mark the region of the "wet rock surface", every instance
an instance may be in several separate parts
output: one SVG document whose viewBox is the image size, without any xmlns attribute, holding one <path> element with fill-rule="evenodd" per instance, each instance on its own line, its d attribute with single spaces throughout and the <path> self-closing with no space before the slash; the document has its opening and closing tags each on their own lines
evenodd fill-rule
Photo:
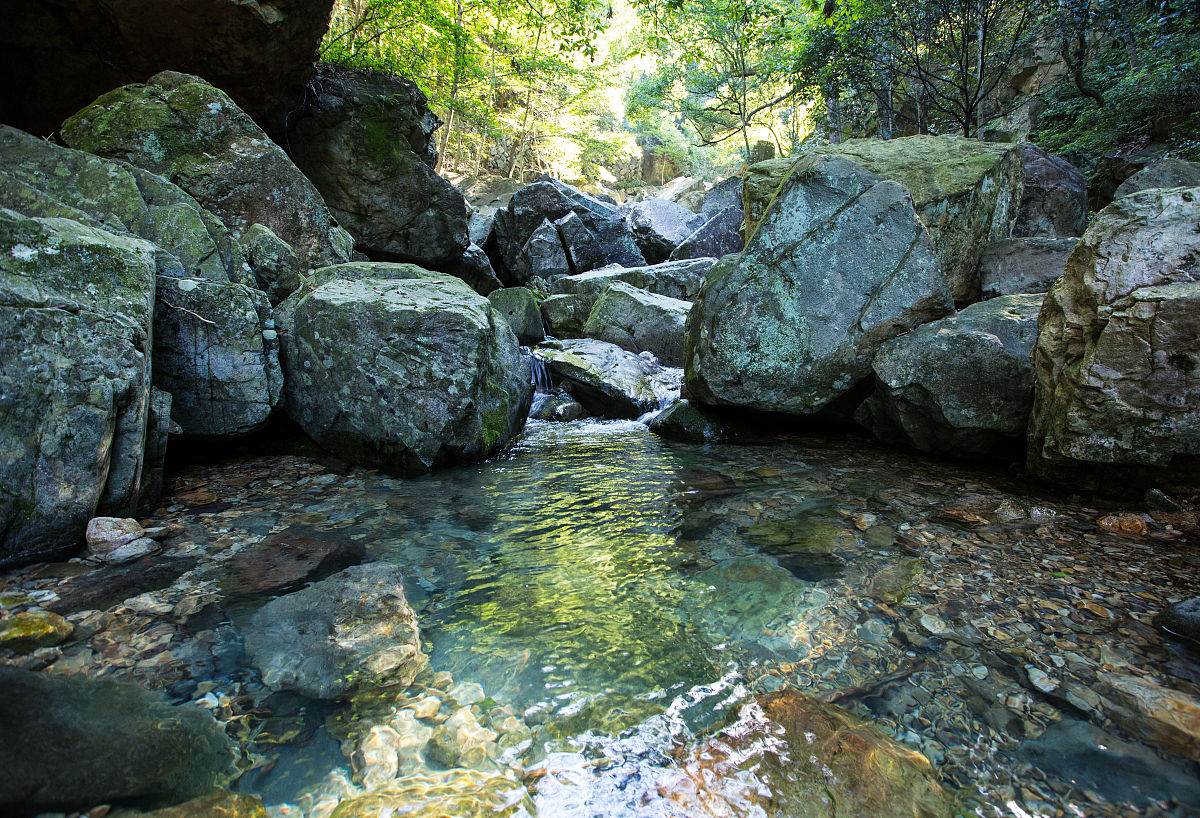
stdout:
<svg viewBox="0 0 1200 818">
<path fill-rule="evenodd" d="M 650 358 L 630 352 L 612 343 L 593 339 L 581 339 L 556 342 L 539 347 L 538 352 L 567 389 L 592 415 L 608 418 L 636 418 L 646 413 L 660 408 L 678 396 L 681 371 L 661 366 Z"/>
</svg>

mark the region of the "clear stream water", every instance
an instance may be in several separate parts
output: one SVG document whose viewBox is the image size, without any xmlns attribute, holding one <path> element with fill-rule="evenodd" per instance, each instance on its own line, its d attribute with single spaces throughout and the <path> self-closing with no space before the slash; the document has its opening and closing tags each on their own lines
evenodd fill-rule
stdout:
<svg viewBox="0 0 1200 818">
<path fill-rule="evenodd" d="M 300 524 L 364 546 L 367 559 L 401 564 L 433 671 L 451 673 L 454 685 L 478 684 L 485 701 L 524 722 L 527 741 L 506 745 L 506 759 L 530 771 L 520 808 L 543 815 L 673 815 L 689 813 L 663 794 L 662 775 L 757 693 L 790 688 L 840 704 L 929 759 L 963 812 L 982 815 L 1200 814 L 1194 766 L 1146 747 L 1099 706 L 1063 703 L 1078 686 L 1081 701 L 1103 668 L 1137 667 L 1169 687 L 1196 695 L 1200 668 L 1190 647 L 1165 640 L 1147 624 L 1162 600 L 1183 595 L 1200 574 L 1195 548 L 1183 541 L 1129 543 L 1095 528 L 1096 511 L 1037 495 L 1000 471 L 972 471 L 852 440 L 803 441 L 765 446 L 702 446 L 664 441 L 634 422 L 533 423 L 503 457 L 410 480 L 372 473 L 322 474 L 277 486 L 281 461 L 267 457 L 219 467 L 190 466 L 176 483 L 221 489 L 228 476 L 245 496 L 218 514 L 198 514 L 175 504 L 170 515 L 229 540 Z M 338 708 L 309 701 L 300 704 L 301 728 L 269 727 L 251 748 L 273 759 L 238 783 L 273 804 L 296 804 L 331 773 L 352 777 L 351 763 L 333 738 Z M 1114 749 L 1075 739 L 1090 721 L 1102 726 Z M 726 792 L 721 814 L 766 814 Z M 1043 670 L 1060 685 L 1048 695 L 1030 669 Z M 1109 612 L 1111 621 L 1092 621 L 1082 601 Z M 963 528 L 948 507 L 980 515 Z M 755 776 L 752 765 L 729 778 L 742 787 Z"/>
</svg>

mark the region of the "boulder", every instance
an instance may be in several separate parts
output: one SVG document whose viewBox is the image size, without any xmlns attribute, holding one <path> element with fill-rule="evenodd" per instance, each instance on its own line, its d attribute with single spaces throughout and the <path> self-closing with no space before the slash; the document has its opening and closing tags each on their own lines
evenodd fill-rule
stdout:
<svg viewBox="0 0 1200 818">
<path fill-rule="evenodd" d="M 1027 238 L 1002 239 L 989 245 L 981 257 L 979 274 L 982 298 L 986 298 L 1027 293 L 1046 293 L 1063 272 L 1067 259 L 1078 242 L 1078 238 Z"/>
<path fill-rule="evenodd" d="M 1200 188 L 1151 189 L 1117 199 L 1094 218 L 1043 305 L 1033 360 L 1036 375 L 1035 402 L 1029 432 L 1028 469 L 1040 477 L 1068 482 L 1074 488 L 1126 489 L 1151 476 L 1187 479 L 1194 469 L 1200 445 L 1200 289 Z"/>
<path fill-rule="evenodd" d="M 312 698 L 329 699 L 351 693 L 360 688 L 373 689 L 388 685 L 407 686 L 428 663 L 420 649 L 419 626 L 403 592 L 403 570 L 398 566 L 381 563 L 354 566 L 298 591 L 277 598 L 261 607 L 242 630 L 249 662 L 261 672 L 263 683 L 273 690 L 293 690 Z"/>
<path fill-rule="evenodd" d="M 918 216 L 929 231 L 940 267 L 950 284 L 952 296 L 957 304 L 971 303 L 979 298 L 978 262 L 987 244 L 1010 235 L 1020 199 L 1022 179 L 1022 153 L 1013 145 L 947 136 L 912 136 L 889 140 L 857 139 L 819 148 L 806 154 L 843 156 L 879 178 L 900 182 L 909 192 Z M 792 176 L 788 166 L 796 161 L 775 159 L 748 169 L 744 190 L 748 237 L 752 236 L 758 219 L 762 217 L 784 178 Z"/>
<path fill-rule="evenodd" d="M 714 417 L 708 408 L 699 406 L 686 399 L 681 399 L 670 406 L 652 420 L 649 425 L 650 431 L 667 439 L 698 443 L 722 443 L 733 442 L 734 436 L 724 423 Z"/>
<path fill-rule="evenodd" d="M 678 397 L 680 373 L 606 342 L 592 339 L 581 339 L 549 343 L 538 348 L 539 353 L 566 389 L 590 414 L 607 418 L 634 418 L 663 407 Z"/>
<path fill-rule="evenodd" d="M 535 277 L 551 280 L 560 276 L 569 275 L 571 271 L 566 251 L 555 226 L 548 220 L 543 220 L 542 224 L 532 232 L 521 249 L 520 256 L 514 260 L 512 269 L 516 272 L 518 280 L 526 282 Z"/>
<path fill-rule="evenodd" d="M 278 357 L 278 336 L 266 294 L 241 284 L 184 278 L 161 280 L 158 289 L 153 352 L 155 384 L 173 395 L 171 416 L 185 435 L 208 437 L 234 437 L 263 427 L 282 397 L 283 379 Z"/>
<path fill-rule="evenodd" d="M 86 524 L 93 516 L 127 516 L 135 511 L 141 494 L 151 387 L 150 355 L 155 275 L 155 247 L 142 239 L 107 232 L 65 219 L 29 219 L 10 210 L 0 210 L 0 359 L 6 363 L 0 370 L 0 495 L 0 563 L 51 555 L 81 545 Z"/>
<path fill-rule="evenodd" d="M 742 197 L 743 179 L 739 176 L 734 176 L 717 184 L 704 194 L 701 213 L 705 216 L 710 218 L 730 207 L 741 210 L 744 206 Z"/>
<path fill-rule="evenodd" d="M 40 135 L 53 133 L 65 118 L 109 89 L 140 80 L 170 68 L 202 76 L 225 91 L 269 131 L 275 132 L 269 123 L 281 121 L 312 76 L 312 66 L 329 22 L 334 0 L 273 0 L 269 3 L 248 2 L 164 3 L 154 0 L 123 0 L 118 3 L 77 2 L 73 0 L 43 0 L 12 5 L 0 31 L 0 45 L 7 56 L 9 82 L 0 93 L 0 120 Z"/>
<path fill-rule="evenodd" d="M 555 294 L 585 295 L 594 301 L 611 283 L 619 281 L 656 294 L 689 302 L 697 296 L 708 272 L 717 262 L 717 258 L 700 258 L 678 261 L 672 261 L 650 266 L 628 268 L 612 266 L 557 279 L 550 286 Z"/>
<path fill-rule="evenodd" d="M 281 379 L 267 298 L 254 287 L 256 276 L 271 283 L 300 281 L 295 268 L 286 268 L 291 249 L 263 225 L 252 225 L 245 235 L 253 242 L 250 260 L 219 220 L 178 187 L 159 176 L 118 161 L 107 161 L 76 150 L 62 148 L 0 125 L 0 203 L 34 216 L 64 216 L 100 229 L 126 232 L 154 243 L 158 283 L 154 325 L 153 377 L 155 385 L 174 396 L 174 418 L 183 434 L 202 436 L 233 436 L 264 426 L 279 398 Z"/>
<path fill-rule="evenodd" d="M 1123 181 L 1116 189 L 1113 195 L 1114 200 L 1142 190 L 1157 188 L 1195 187 L 1200 185 L 1200 163 L 1188 161 L 1172 157 L 1167 157 L 1147 166 Z"/>
<path fill-rule="evenodd" d="M 192 705 L 170 706 L 161 695 L 128 683 L 37 673 L 0 666 L 0 721 L 5 725 L 6 739 L 0 743 L 0 807 L 12 813 L 86 810 L 100 803 L 124 802 L 146 807 L 168 806 L 208 793 L 214 786 L 225 781 L 234 759 L 232 744 L 209 713 Z"/>
<path fill-rule="evenodd" d="M 595 300 L 595 296 L 578 294 L 555 294 L 544 299 L 541 305 L 541 313 L 547 333 L 556 338 L 567 338 L 582 337 L 583 329 Z"/>
<path fill-rule="evenodd" d="M 479 245 L 471 243 L 458 259 L 442 265 L 442 271 L 461 279 L 476 292 L 482 295 L 487 295 L 503 286 L 496 273 L 487 254 Z"/>
<path fill-rule="evenodd" d="M 683 334 L 691 303 L 648 292 L 621 282 L 613 282 L 597 299 L 582 330 L 585 336 L 613 343 L 636 354 L 647 350 L 667 366 L 681 366 L 683 361 Z"/>
<path fill-rule="evenodd" d="M 256 222 L 265 225 L 294 250 L 304 270 L 348 260 L 353 241 L 333 220 L 319 192 L 279 147 L 224 93 L 196 76 L 167 71 L 152 76 L 147 83 L 122 86 L 104 95 L 67 120 L 62 127 L 63 138 L 72 147 L 107 158 L 120 159 L 164 177 L 180 186 L 240 237 Z"/>
<path fill-rule="evenodd" d="M 728 207 L 711 217 L 680 243 L 672 252 L 670 256 L 671 261 L 709 257 L 716 258 L 741 251 L 744 245 L 741 229 L 745 213 L 739 208 Z"/>
<path fill-rule="evenodd" d="M 571 271 L 577 273 L 606 265 L 606 255 L 597 235 L 577 213 L 571 211 L 554 222 L 566 253 Z"/>
<path fill-rule="evenodd" d="M 480 460 L 500 450 L 523 427 L 532 392 L 530 368 L 510 327 L 486 299 L 470 290 L 461 280 L 411 265 L 383 263 L 353 263 L 323 269 L 279 307 L 278 320 L 283 339 L 288 412 L 315 441 L 352 462 L 400 470 L 427 470 L 448 462 Z"/>
<path fill-rule="evenodd" d="M 1086 226 L 1088 211 L 1087 179 L 1083 173 L 1061 157 L 1053 156 L 1031 144 L 1020 144 L 1019 149 L 1022 166 L 1022 188 L 1011 235 L 1017 237 L 1063 238 L 1080 236 Z"/>
<path fill-rule="evenodd" d="M 647 262 L 654 264 L 667 260 L 676 247 L 696 231 L 705 221 L 703 217 L 674 202 L 657 198 L 648 198 L 639 202 L 625 205 L 620 209 L 629 222 L 638 246 Z"/>
<path fill-rule="evenodd" d="M 1002 296 L 970 306 L 954 315 L 924 325 L 882 344 L 874 357 L 875 392 L 857 411 L 856 417 L 882 441 L 908 444 L 922 451 L 958 457 L 1012 457 L 1021 451 L 1033 399 L 1033 372 L 1029 357 L 1037 334 L 1038 315 L 1043 298 L 1042 294 Z"/>
<path fill-rule="evenodd" d="M 468 209 L 462 193 L 435 172 L 436 146 L 431 134 L 441 123 L 428 108 L 426 97 L 414 83 L 381 71 L 320 66 L 312 95 L 296 117 L 286 143 L 291 158 L 315 186 L 338 221 L 355 239 L 356 248 L 376 260 L 413 262 L 433 269 L 458 259 L 468 247 Z"/>
<path fill-rule="evenodd" d="M 916 215 L 905 187 L 879 178 L 844 157 L 813 154 L 796 164 L 740 257 L 728 257 L 711 270 L 688 318 L 685 346 L 686 381 L 690 395 L 704 404 L 741 406 L 791 414 L 815 414 L 847 394 L 871 374 L 871 363 L 880 343 L 953 311 L 947 283 L 939 268 L 930 236 Z"/>
<path fill-rule="evenodd" d="M 250 226 L 242 236 L 241 243 L 254 274 L 258 288 L 266 293 L 272 305 L 277 304 L 298 288 L 301 282 L 301 267 L 299 259 L 292 248 L 265 225 L 256 223 Z"/>
<path fill-rule="evenodd" d="M 1184 637 L 1200 643 L 1200 596 L 1195 596 L 1169 605 L 1159 612 L 1154 619 L 1155 624 L 1159 627 L 1175 636 Z"/>
<path fill-rule="evenodd" d="M 616 205 L 584 193 L 557 180 L 542 178 L 516 192 L 505 209 L 497 212 L 494 230 L 498 257 L 504 269 L 521 281 L 527 267 L 522 257 L 529 238 L 547 222 L 555 223 L 572 212 L 579 217 L 579 224 L 568 228 L 573 236 L 566 243 L 575 246 L 578 242 L 578 235 L 589 237 L 571 253 L 576 260 L 575 268 L 564 272 L 581 272 L 610 263 L 632 266 L 644 265 L 645 261 L 635 241 L 629 224 L 621 215 Z M 594 242 L 591 251 L 585 252 L 586 246 Z"/>
<path fill-rule="evenodd" d="M 492 292 L 487 296 L 493 307 L 509 324 L 521 344 L 526 345 L 538 344 L 546 339 L 540 310 L 532 291 L 523 287 L 499 289 Z"/>
<path fill-rule="evenodd" d="M 687 815 L 763 814 L 796 816 L 800 818 L 855 818 L 903 816 L 934 818 L 956 814 L 953 796 L 943 787 L 927 758 L 888 737 L 877 728 L 843 709 L 791 690 L 757 696 L 741 705 L 735 719 L 712 739 L 678 760 L 678 770 L 669 771 L 657 785 L 658 793 Z"/>
</svg>

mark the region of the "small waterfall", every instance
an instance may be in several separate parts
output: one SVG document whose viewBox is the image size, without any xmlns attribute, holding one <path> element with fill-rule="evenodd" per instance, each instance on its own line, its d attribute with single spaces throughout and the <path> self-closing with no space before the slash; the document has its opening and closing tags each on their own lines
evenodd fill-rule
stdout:
<svg viewBox="0 0 1200 818">
<path fill-rule="evenodd" d="M 535 393 L 550 394 L 553 390 L 553 378 L 549 367 L 545 360 L 535 351 L 524 349 L 526 356 L 530 361 L 532 373 L 532 382 L 535 388 Z"/>
</svg>

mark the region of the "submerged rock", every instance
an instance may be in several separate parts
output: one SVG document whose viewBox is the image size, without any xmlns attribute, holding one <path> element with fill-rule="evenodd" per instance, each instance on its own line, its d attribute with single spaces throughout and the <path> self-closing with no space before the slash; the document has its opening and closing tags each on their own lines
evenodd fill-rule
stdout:
<svg viewBox="0 0 1200 818">
<path fill-rule="evenodd" d="M 678 397 L 680 371 L 663 367 L 646 358 L 624 350 L 613 344 L 591 338 L 558 342 L 541 346 L 538 351 L 558 378 L 563 379 L 565 388 L 593 415 L 606 418 L 635 418 L 661 407 Z"/>
<path fill-rule="evenodd" d="M 307 101 L 288 134 L 287 146 L 290 156 L 323 196 L 330 209 L 355 240 L 358 250 L 381 260 L 409 261 L 436 269 L 461 257 L 468 246 L 468 209 L 461 193 L 435 172 L 436 148 L 432 133 L 441 123 L 429 109 L 424 94 L 410 81 L 381 71 L 322 66 L 318 70 L 315 95 Z"/>
<path fill-rule="evenodd" d="M 683 362 L 683 341 L 684 329 L 691 303 L 651 293 L 621 282 L 614 282 L 596 299 L 582 332 L 586 336 L 616 344 L 629 351 L 637 353 L 649 351 L 667 366 L 680 366 Z"/>
<path fill-rule="evenodd" d="M 99 803 L 132 802 L 144 807 L 167 806 L 207 793 L 220 782 L 233 761 L 232 744 L 210 714 L 191 705 L 172 707 L 159 695 L 132 684 L 48 675 L 0 667 L 0 720 L 6 727 L 6 740 L 0 743 L 0 805 L 9 809 L 86 810 Z"/>
<path fill-rule="evenodd" d="M 1000 296 L 1047 292 L 1064 272 L 1066 262 L 1078 241 L 1077 237 L 1061 238 L 1011 238 L 998 241 L 988 246 L 980 259 L 980 281 L 982 297 L 986 299 Z"/>
<path fill-rule="evenodd" d="M 87 521 L 98 514 L 123 516 L 134 512 L 141 496 L 151 389 L 150 348 L 155 270 L 154 246 L 138 238 L 110 233 L 64 219 L 30 219 L 8 210 L 0 210 L 0 361 L 0 415 L 0 563 L 48 555 L 81 545 Z"/>
<path fill-rule="evenodd" d="M 871 373 L 872 358 L 882 342 L 952 311 L 951 298 L 928 234 L 916 215 L 906 190 L 898 183 L 879 179 L 843 157 L 812 155 L 795 165 L 741 257 L 728 257 L 710 272 L 690 314 L 687 327 L 685 365 L 689 393 L 703 403 L 740 406 L 796 414 L 814 414 L 846 394 Z"/>
<path fill-rule="evenodd" d="M 1038 316 L 1043 296 L 1034 294 L 1001 297 L 969 306 L 954 315 L 924 325 L 907 334 L 882 344 L 874 359 L 876 391 L 860 408 L 855 417 L 883 441 L 909 444 L 921 450 L 961 457 L 1015 457 L 1021 450 L 1033 401 L 1033 371 L 1029 356 L 1037 335 Z"/>
<path fill-rule="evenodd" d="M 532 393 L 530 366 L 508 324 L 487 299 L 471 291 L 461 280 L 410 265 L 379 263 L 357 263 L 324 268 L 279 308 L 280 329 L 284 331 L 287 403 L 289 413 L 315 441 L 353 462 L 401 470 L 427 470 L 451 462 L 480 460 L 500 450 L 523 427 Z"/>
<path fill-rule="evenodd" d="M 31 610 L 22 612 L 0 620 L 0 647 L 19 653 L 27 653 L 42 647 L 50 647 L 58 644 L 69 638 L 74 626 L 57 613 L 41 610 Z"/>
<path fill-rule="evenodd" d="M 63 138 L 73 147 L 108 158 L 121 159 L 162 176 L 179 185 L 240 237 L 256 222 L 267 226 L 296 252 L 303 270 L 346 261 L 353 241 L 335 223 L 319 192 L 279 147 L 226 94 L 198 77 L 166 70 L 151 77 L 147 83 L 127 85 L 107 93 L 66 121 L 62 127 Z"/>
<path fill-rule="evenodd" d="M 1063 275 L 1045 298 L 1034 355 L 1036 401 L 1030 427 L 1027 467 L 1036 475 L 1065 482 L 1076 488 L 1128 488 L 1155 475 L 1183 480 L 1195 470 L 1200 447 L 1200 344 L 1200 233 L 1200 187 L 1168 190 L 1152 189 L 1118 199 L 1098 214 L 1068 261 Z"/>
<path fill-rule="evenodd" d="M 349 568 L 338 574 L 267 603 L 254 616 L 243 631 L 247 654 L 268 687 L 274 690 L 293 690 L 314 698 L 334 698 L 362 688 L 409 684 L 428 662 L 421 650 L 417 620 L 403 592 L 403 572 L 398 566 L 374 563 Z"/>
<path fill-rule="evenodd" d="M 1155 618 L 1155 624 L 1173 635 L 1185 637 L 1200 643 L 1200 595 L 1171 605 L 1163 609 Z"/>
</svg>

